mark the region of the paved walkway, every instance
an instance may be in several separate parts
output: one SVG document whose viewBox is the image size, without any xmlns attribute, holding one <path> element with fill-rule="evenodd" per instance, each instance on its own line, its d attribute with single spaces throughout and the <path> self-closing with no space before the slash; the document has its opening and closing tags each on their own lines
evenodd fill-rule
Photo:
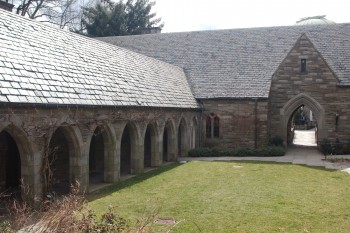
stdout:
<svg viewBox="0 0 350 233">
<path fill-rule="evenodd" d="M 239 161 L 262 161 L 284 163 L 300 164 L 302 165 L 313 166 L 324 167 L 328 169 L 336 169 L 344 171 L 350 173 L 350 162 L 339 163 L 341 162 L 334 163 L 323 161 L 324 157 L 316 148 L 312 147 L 289 147 L 287 151 L 286 155 L 279 157 L 183 157 L 179 158 L 179 161 Z"/>
<path fill-rule="evenodd" d="M 315 136 L 315 128 L 311 128 L 313 129 L 305 130 L 295 130 L 294 133 L 293 145 L 312 146 L 317 146 Z"/>
</svg>

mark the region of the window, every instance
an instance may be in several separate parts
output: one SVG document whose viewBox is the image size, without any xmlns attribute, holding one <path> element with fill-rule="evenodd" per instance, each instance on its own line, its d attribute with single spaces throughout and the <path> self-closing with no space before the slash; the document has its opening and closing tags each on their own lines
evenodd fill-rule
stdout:
<svg viewBox="0 0 350 233">
<path fill-rule="evenodd" d="M 306 59 L 301 59 L 301 73 L 306 73 L 307 71 L 306 63 L 307 65 L 306 60 Z"/>
<path fill-rule="evenodd" d="M 206 137 L 209 138 L 219 138 L 220 132 L 220 118 L 214 114 L 212 112 L 206 119 Z"/>
</svg>

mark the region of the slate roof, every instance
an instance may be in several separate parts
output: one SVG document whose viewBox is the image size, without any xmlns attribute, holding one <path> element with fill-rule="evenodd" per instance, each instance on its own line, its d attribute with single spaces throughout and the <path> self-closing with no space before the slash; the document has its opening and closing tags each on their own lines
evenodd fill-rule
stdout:
<svg viewBox="0 0 350 233">
<path fill-rule="evenodd" d="M 336 24 L 330 25 L 296 26 L 255 28 L 174 33 L 152 34 L 148 35 L 113 37 L 97 38 L 106 42 L 130 49 L 184 68 L 186 75 L 189 79 L 195 98 L 268 98 L 272 76 L 298 39 L 305 33 L 325 59 L 340 80 L 339 85 L 350 85 L 350 24 Z"/>
<path fill-rule="evenodd" d="M 0 10 L 0 102 L 11 103 L 68 105 L 109 106 L 126 106 L 188 108 L 198 108 L 198 104 L 194 98 L 182 68 L 109 44 L 55 28 L 5 11 Z"/>
</svg>

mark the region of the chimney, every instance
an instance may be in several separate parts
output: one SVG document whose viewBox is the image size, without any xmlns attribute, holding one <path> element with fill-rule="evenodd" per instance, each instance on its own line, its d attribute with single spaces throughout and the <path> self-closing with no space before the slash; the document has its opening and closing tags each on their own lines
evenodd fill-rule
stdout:
<svg viewBox="0 0 350 233">
<path fill-rule="evenodd" d="M 156 34 L 161 33 L 162 28 L 160 27 L 152 27 L 148 28 L 144 28 L 140 29 L 140 34 Z"/>
<path fill-rule="evenodd" d="M 8 3 L 8 0 L 4 1 L 0 0 L 0 9 L 2 9 L 12 12 L 12 10 L 14 6 L 13 4 Z"/>
</svg>

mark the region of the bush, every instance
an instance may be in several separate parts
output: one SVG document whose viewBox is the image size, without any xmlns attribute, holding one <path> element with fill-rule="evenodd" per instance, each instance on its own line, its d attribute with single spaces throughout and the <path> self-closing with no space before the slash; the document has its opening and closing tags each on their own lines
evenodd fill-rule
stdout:
<svg viewBox="0 0 350 233">
<path fill-rule="evenodd" d="M 252 156 L 263 157 L 278 156 L 282 156 L 284 155 L 286 151 L 284 147 L 278 146 L 267 146 L 269 147 L 258 148 L 260 149 L 240 148 L 235 149 L 219 148 L 197 148 L 190 150 L 188 154 L 190 158 L 191 157 L 247 157 Z"/>
<path fill-rule="evenodd" d="M 124 232 L 152 232 L 153 224 L 156 218 L 157 212 L 146 214 L 143 218 L 137 219 L 136 224 L 130 225 L 127 220 L 117 215 L 114 207 L 109 207 L 108 211 L 103 214 L 99 219 L 96 215 L 95 212 L 88 208 L 84 197 L 79 194 L 79 184 L 72 187 L 71 193 L 66 196 L 57 198 L 54 196 L 48 201 L 42 202 L 42 209 L 38 210 L 33 209 L 24 201 L 14 200 L 10 200 L 7 208 L 8 214 L 5 219 L 0 219 L 0 232 L 9 233 L 13 233 L 19 231 L 33 233 L 45 233 L 49 232 L 56 233 L 67 232 L 65 233 L 86 232 L 101 232 L 105 233 Z"/>
<path fill-rule="evenodd" d="M 275 136 L 271 138 L 270 137 L 269 144 L 271 146 L 278 146 L 276 147 L 280 146 L 283 146 L 283 139 L 279 136 Z"/>
<path fill-rule="evenodd" d="M 332 141 L 328 139 L 323 139 L 319 144 L 319 151 L 325 155 L 335 155 L 350 154 L 350 143 L 348 142 L 340 142 L 338 138 L 334 141 Z"/>
</svg>

